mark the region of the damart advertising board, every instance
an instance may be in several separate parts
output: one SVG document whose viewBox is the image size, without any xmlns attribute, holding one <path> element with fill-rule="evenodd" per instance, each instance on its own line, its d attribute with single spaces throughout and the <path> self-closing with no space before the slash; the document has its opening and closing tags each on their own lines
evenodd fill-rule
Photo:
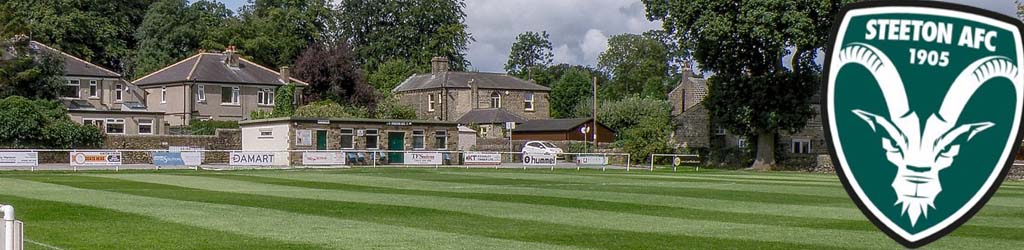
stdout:
<svg viewBox="0 0 1024 250">
<path fill-rule="evenodd" d="M 95 166 L 118 165 L 122 165 L 122 156 L 121 152 L 111 151 L 97 151 L 93 152 L 70 152 L 70 165 L 75 166 Z"/>
<path fill-rule="evenodd" d="M 525 154 L 523 157 L 523 165 L 556 165 L 557 162 L 556 155 L 552 154 Z"/>
<path fill-rule="evenodd" d="M 426 153 L 410 152 L 412 153 L 404 153 L 404 164 L 409 165 L 439 165 L 443 164 L 442 154 L 437 152 Z"/>
<path fill-rule="evenodd" d="M 345 152 L 303 152 L 302 165 L 345 165 L 346 161 Z"/>
<path fill-rule="evenodd" d="M 501 165 L 501 155 L 497 153 L 468 152 L 464 154 L 463 159 L 464 164 L 471 165 Z"/>
<path fill-rule="evenodd" d="M 0 166 L 6 167 L 25 166 L 38 166 L 38 152 L 0 152 Z"/>
<path fill-rule="evenodd" d="M 257 152 L 235 151 L 231 151 L 229 159 L 229 165 L 236 166 L 285 166 L 289 165 L 288 160 L 288 152 Z"/>
</svg>

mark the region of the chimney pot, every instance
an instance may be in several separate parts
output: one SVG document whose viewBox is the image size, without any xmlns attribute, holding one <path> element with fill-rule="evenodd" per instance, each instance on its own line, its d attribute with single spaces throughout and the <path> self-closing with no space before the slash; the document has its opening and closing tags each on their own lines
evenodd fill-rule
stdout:
<svg viewBox="0 0 1024 250">
<path fill-rule="evenodd" d="M 224 53 L 224 54 L 228 56 L 226 57 L 225 62 L 228 66 L 233 67 L 238 67 L 239 65 L 239 60 L 238 55 L 235 50 L 235 46 L 233 45 L 229 45 L 231 46 L 228 46 Z"/>
<path fill-rule="evenodd" d="M 449 67 L 449 61 L 447 57 L 444 57 L 440 56 L 438 57 L 434 57 L 431 59 L 432 71 L 432 75 L 436 75 L 443 72 L 447 72 Z"/>
<path fill-rule="evenodd" d="M 286 84 L 290 83 L 290 70 L 289 66 L 281 66 L 279 75 L 282 82 Z"/>
</svg>

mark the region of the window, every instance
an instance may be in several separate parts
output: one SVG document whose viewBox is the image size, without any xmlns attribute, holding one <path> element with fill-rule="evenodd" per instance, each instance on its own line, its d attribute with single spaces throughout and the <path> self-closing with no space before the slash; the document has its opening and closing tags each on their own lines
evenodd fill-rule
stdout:
<svg viewBox="0 0 1024 250">
<path fill-rule="evenodd" d="M 161 88 L 161 103 L 166 103 L 167 91 L 166 85 Z"/>
<path fill-rule="evenodd" d="M 433 112 L 435 109 L 435 98 L 433 94 L 428 94 L 428 112 Z"/>
<path fill-rule="evenodd" d="M 737 142 L 737 146 L 744 149 L 748 147 L 747 139 L 743 138 L 739 138 Z"/>
<path fill-rule="evenodd" d="M 274 103 L 274 92 L 269 88 L 261 88 L 258 92 L 257 99 L 257 103 L 260 105 L 273 105 Z"/>
<path fill-rule="evenodd" d="M 716 126 L 715 129 L 715 135 L 725 135 L 726 133 L 726 129 L 722 128 L 724 127 Z"/>
<path fill-rule="evenodd" d="M 104 120 L 102 119 L 83 119 L 83 124 L 85 125 L 89 125 L 94 126 L 98 128 L 102 131 L 105 131 L 104 122 Z"/>
<path fill-rule="evenodd" d="M 374 129 L 367 129 L 366 131 L 365 129 L 366 148 L 369 149 L 378 149 L 378 130 Z"/>
<path fill-rule="evenodd" d="M 481 126 L 480 125 L 479 130 L 480 137 L 485 137 L 489 134 L 490 126 Z"/>
<path fill-rule="evenodd" d="M 490 96 L 490 108 L 500 108 L 501 106 L 501 98 L 499 93 L 495 92 L 493 92 Z"/>
<path fill-rule="evenodd" d="M 270 128 L 263 128 L 259 129 L 259 134 L 258 138 L 261 139 L 273 139 L 273 130 Z"/>
<path fill-rule="evenodd" d="M 79 94 L 80 82 L 79 80 L 68 80 L 65 85 L 64 91 L 62 96 L 68 98 L 80 98 Z"/>
<path fill-rule="evenodd" d="M 205 85 L 201 84 L 200 83 L 197 87 L 197 97 L 198 101 L 203 102 L 207 101 L 206 100 Z"/>
<path fill-rule="evenodd" d="M 90 97 L 98 97 L 98 88 L 97 81 L 95 80 L 90 80 L 89 85 L 89 93 Z"/>
<path fill-rule="evenodd" d="M 222 89 L 221 94 L 222 104 L 239 104 L 239 87 L 231 87 L 225 86 L 220 88 Z"/>
<path fill-rule="evenodd" d="M 525 94 L 524 99 L 524 109 L 527 111 L 534 111 L 534 93 L 530 92 L 529 92 Z"/>
<path fill-rule="evenodd" d="M 139 119 L 138 122 L 138 133 L 141 134 L 153 134 L 153 120 L 149 119 Z"/>
<path fill-rule="evenodd" d="M 122 101 L 123 99 L 123 85 L 121 84 L 116 84 L 115 87 L 115 101 Z"/>
<path fill-rule="evenodd" d="M 438 149 L 447 149 L 447 131 L 443 130 L 440 130 L 435 132 L 435 148 Z"/>
<path fill-rule="evenodd" d="M 353 129 L 340 129 L 341 138 L 340 141 L 340 145 L 342 149 L 352 149 L 354 148 L 353 141 L 354 136 Z"/>
<path fill-rule="evenodd" d="M 425 130 L 413 130 L 412 135 L 413 134 L 412 139 L 413 137 L 413 149 L 424 149 Z"/>
<path fill-rule="evenodd" d="M 107 134 L 124 134 L 125 119 L 106 119 L 106 125 L 107 123 L 106 130 L 105 130 Z"/>
<path fill-rule="evenodd" d="M 791 144 L 792 148 L 792 153 L 799 154 L 810 154 L 811 148 L 811 144 L 810 140 L 806 139 L 793 139 Z"/>
</svg>

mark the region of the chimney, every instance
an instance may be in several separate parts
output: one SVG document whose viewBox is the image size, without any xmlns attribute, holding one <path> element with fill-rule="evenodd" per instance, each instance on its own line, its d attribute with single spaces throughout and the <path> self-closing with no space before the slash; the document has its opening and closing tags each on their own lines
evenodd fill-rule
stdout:
<svg viewBox="0 0 1024 250">
<path fill-rule="evenodd" d="M 290 83 L 290 71 L 289 66 L 281 66 L 279 75 L 282 82 L 286 84 Z"/>
<path fill-rule="evenodd" d="M 432 71 L 432 75 L 436 75 L 443 72 L 447 72 L 448 70 L 449 60 L 445 57 L 434 57 L 431 59 Z"/>
<path fill-rule="evenodd" d="M 233 45 L 229 45 L 231 46 L 228 46 L 224 53 L 227 57 L 226 56 L 225 63 L 230 67 L 236 67 L 236 69 L 239 65 L 239 59 L 238 55 L 235 50 L 235 46 Z"/>
<path fill-rule="evenodd" d="M 478 86 L 475 82 L 475 79 L 469 79 L 468 83 L 471 89 L 471 94 L 473 109 L 478 109 L 479 107 L 479 103 Z"/>
</svg>

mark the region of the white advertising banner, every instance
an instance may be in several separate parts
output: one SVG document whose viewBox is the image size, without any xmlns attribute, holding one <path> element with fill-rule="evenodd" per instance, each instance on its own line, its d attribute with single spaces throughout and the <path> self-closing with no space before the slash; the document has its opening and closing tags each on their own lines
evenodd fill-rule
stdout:
<svg viewBox="0 0 1024 250">
<path fill-rule="evenodd" d="M 229 165 L 238 166 L 288 166 L 288 152 L 250 152 L 232 151 L 230 154 Z"/>
<path fill-rule="evenodd" d="M 576 164 L 579 165 L 607 165 L 608 163 L 608 157 L 604 156 L 578 156 L 576 159 Z"/>
<path fill-rule="evenodd" d="M 302 161 L 303 165 L 345 165 L 346 158 L 344 152 L 303 152 L 303 156 Z"/>
<path fill-rule="evenodd" d="M 121 152 L 111 151 L 98 151 L 96 152 L 70 152 L 70 165 L 75 166 L 87 166 L 110 165 L 122 165 L 122 157 Z"/>
<path fill-rule="evenodd" d="M 439 165 L 443 163 L 442 153 L 418 153 L 414 152 L 410 153 L 408 152 L 404 154 L 404 164 L 411 165 Z"/>
<path fill-rule="evenodd" d="M 0 152 L 0 166 L 10 167 L 13 166 L 38 166 L 38 152 Z"/>
<path fill-rule="evenodd" d="M 471 165 L 501 165 L 501 155 L 497 153 L 468 152 L 464 154 L 464 164 Z"/>
<path fill-rule="evenodd" d="M 557 160 L 555 154 L 525 154 L 523 157 L 523 165 L 556 165 Z"/>
</svg>

